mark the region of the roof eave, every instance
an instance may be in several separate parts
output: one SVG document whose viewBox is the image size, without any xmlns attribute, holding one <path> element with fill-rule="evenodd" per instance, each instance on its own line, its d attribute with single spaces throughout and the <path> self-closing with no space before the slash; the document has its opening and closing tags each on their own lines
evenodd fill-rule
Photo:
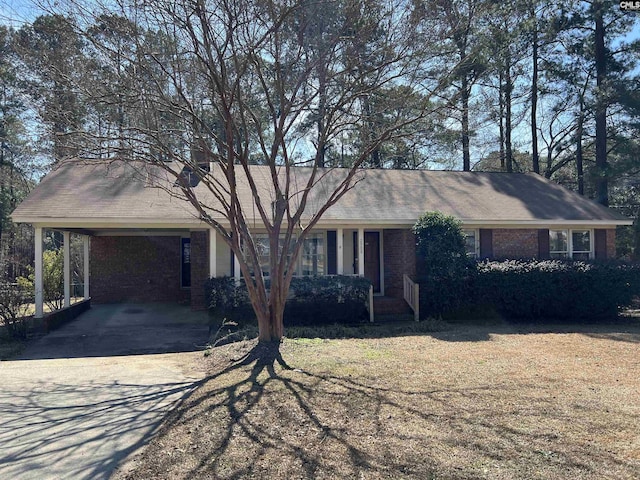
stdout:
<svg viewBox="0 0 640 480">
<path fill-rule="evenodd" d="M 12 216 L 13 222 L 22 223 L 51 228 L 75 227 L 80 228 L 101 228 L 105 227 L 116 228 L 201 228 L 207 224 L 196 218 L 177 218 L 173 219 L 161 218 L 99 218 L 93 217 L 85 218 L 42 217 L 23 215 Z M 633 219 L 597 219 L 593 220 L 541 219 L 528 220 L 518 219 L 460 219 L 464 226 L 492 228 L 509 227 L 513 228 L 519 227 L 578 226 L 601 227 L 608 227 L 613 228 L 619 225 L 633 225 Z M 369 227 L 373 226 L 391 228 L 408 228 L 416 224 L 416 219 L 335 219 L 327 218 L 319 220 L 318 227 Z M 256 223 L 262 223 L 260 219 L 248 219 L 249 224 Z M 223 224 L 228 222 L 222 220 Z"/>
</svg>

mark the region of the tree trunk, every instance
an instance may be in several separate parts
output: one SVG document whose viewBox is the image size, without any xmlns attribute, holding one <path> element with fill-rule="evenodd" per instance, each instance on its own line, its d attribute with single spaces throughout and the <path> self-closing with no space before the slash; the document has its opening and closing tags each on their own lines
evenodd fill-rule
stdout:
<svg viewBox="0 0 640 480">
<path fill-rule="evenodd" d="M 606 121 L 607 108 L 605 87 L 606 79 L 606 52 L 604 40 L 605 36 L 605 30 L 603 18 L 603 12 L 604 6 L 601 1 L 596 1 L 593 6 L 595 19 L 595 39 L 594 37 L 597 95 L 595 116 L 596 130 L 595 148 L 596 184 L 596 201 L 603 205 L 608 206 L 609 203 L 608 194 L 607 134 Z"/>
<path fill-rule="evenodd" d="M 537 139 L 537 112 L 538 90 L 538 25 L 534 5 L 532 2 L 532 8 L 531 13 L 534 24 L 533 27 L 533 37 L 532 41 L 533 45 L 532 54 L 532 74 L 531 97 L 531 130 L 532 152 L 532 170 L 539 175 L 540 171 L 539 158 Z"/>
<path fill-rule="evenodd" d="M 284 334 L 283 317 L 284 309 L 284 305 L 270 305 L 265 315 L 258 315 L 258 322 L 259 334 L 258 338 L 259 342 L 280 342 Z"/>
<path fill-rule="evenodd" d="M 505 157 L 506 171 L 510 173 L 513 172 L 512 132 L 512 89 L 513 89 L 510 66 L 511 57 L 510 56 L 509 45 L 506 49 L 505 70 Z"/>
<path fill-rule="evenodd" d="M 461 99 L 462 107 L 462 118 L 461 122 L 462 130 L 463 165 L 463 171 L 470 171 L 470 157 L 469 134 L 469 100 L 470 96 L 469 87 L 469 83 L 466 73 L 462 79 Z"/>
<path fill-rule="evenodd" d="M 501 171 L 505 171 L 505 148 L 504 115 L 504 102 L 503 73 L 500 68 L 499 77 L 499 85 L 498 89 L 499 97 L 499 151 L 500 167 Z"/>
<path fill-rule="evenodd" d="M 580 195 L 584 195 L 584 183 L 583 160 L 583 150 L 582 146 L 583 134 L 584 112 L 584 105 L 581 98 L 580 105 L 580 110 L 577 122 L 576 135 L 576 172 L 577 176 L 578 192 Z"/>
</svg>

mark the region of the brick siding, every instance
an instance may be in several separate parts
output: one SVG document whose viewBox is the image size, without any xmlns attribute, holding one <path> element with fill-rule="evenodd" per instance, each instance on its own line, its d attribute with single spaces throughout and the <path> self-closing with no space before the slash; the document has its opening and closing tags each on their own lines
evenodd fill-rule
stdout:
<svg viewBox="0 0 640 480">
<path fill-rule="evenodd" d="M 493 229 L 493 257 L 499 259 L 512 258 L 531 258 L 538 257 L 538 229 Z"/>
<path fill-rule="evenodd" d="M 415 277 L 416 271 L 415 236 L 409 229 L 385 229 L 383 232 L 383 249 L 385 296 L 397 298 L 403 298 L 403 274 L 407 274 L 412 277 Z"/>
<path fill-rule="evenodd" d="M 208 264 L 209 252 L 208 231 L 193 231 L 191 234 L 191 308 L 195 310 L 206 309 L 204 290 L 204 285 L 209 276 L 209 262 Z"/>
<path fill-rule="evenodd" d="M 180 237 L 176 236 L 167 237 L 153 236 L 118 236 L 108 237 L 97 236 L 91 238 L 90 263 L 91 296 L 93 304 L 123 302 L 189 302 L 189 290 L 180 288 L 180 268 L 181 262 Z"/>
</svg>

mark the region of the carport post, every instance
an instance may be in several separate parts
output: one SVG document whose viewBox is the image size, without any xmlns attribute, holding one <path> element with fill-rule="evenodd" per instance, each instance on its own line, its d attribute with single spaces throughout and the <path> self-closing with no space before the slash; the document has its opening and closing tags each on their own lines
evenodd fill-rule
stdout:
<svg viewBox="0 0 640 480">
<path fill-rule="evenodd" d="M 359 227 L 358 232 L 358 275 L 362 277 L 365 274 L 364 269 L 364 252 L 365 248 L 364 235 L 364 229 Z"/>
<path fill-rule="evenodd" d="M 217 247 L 217 233 L 215 229 L 211 228 L 209 231 L 209 277 L 212 278 L 216 277 L 217 263 L 216 255 L 217 253 L 216 249 Z"/>
<path fill-rule="evenodd" d="M 240 264 L 238 259 L 236 255 L 232 252 L 233 257 L 234 261 L 234 277 L 236 285 L 240 284 L 241 277 L 241 273 Z"/>
<path fill-rule="evenodd" d="M 34 273 L 35 307 L 35 318 L 43 318 L 43 227 L 35 227 L 35 263 L 34 265 L 35 269 Z"/>
<path fill-rule="evenodd" d="M 83 238 L 83 267 L 84 272 L 83 273 L 84 293 L 83 295 L 85 300 L 89 298 L 90 293 L 89 286 L 89 235 L 84 235 Z"/>
<path fill-rule="evenodd" d="M 70 306 L 70 297 L 71 299 L 70 287 L 70 232 L 64 230 L 63 235 L 63 264 L 64 300 L 64 306 L 65 308 Z"/>
<path fill-rule="evenodd" d="M 344 262 L 343 239 L 343 229 L 339 228 L 341 229 L 337 229 L 336 236 L 337 272 L 338 275 L 343 275 L 344 271 Z"/>
</svg>

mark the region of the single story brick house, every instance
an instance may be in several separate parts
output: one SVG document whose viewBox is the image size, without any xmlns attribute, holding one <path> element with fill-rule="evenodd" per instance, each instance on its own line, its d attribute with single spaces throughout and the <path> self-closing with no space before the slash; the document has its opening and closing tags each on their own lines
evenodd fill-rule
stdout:
<svg viewBox="0 0 640 480">
<path fill-rule="evenodd" d="M 298 275 L 354 274 L 369 277 L 380 300 L 380 308 L 400 308 L 403 304 L 403 275 L 415 276 L 415 240 L 411 230 L 418 217 L 426 211 L 439 211 L 461 219 L 467 239 L 468 254 L 478 258 L 610 258 L 615 256 L 615 229 L 617 225 L 631 225 L 632 221 L 536 174 L 409 170 L 363 170 L 358 184 L 327 211 L 309 237 L 299 260 Z M 203 284 L 209 276 L 240 276 L 240 271 L 232 253 L 216 232 L 203 223 L 191 205 L 171 194 L 172 184 L 159 188 L 144 175 L 133 174 L 127 165 L 67 162 L 50 172 L 12 214 L 14 222 L 33 224 L 36 232 L 36 274 L 42 267 L 42 229 L 62 230 L 67 246 L 70 234 L 83 235 L 85 259 L 85 294 L 93 303 L 174 301 L 189 303 L 195 308 L 204 308 Z M 270 170 L 263 166 L 251 166 L 252 175 L 265 196 L 270 194 Z M 238 191 L 246 212 L 252 210 L 253 199 L 250 189 L 238 177 Z M 319 185 L 318 194 L 309 201 L 311 210 L 328 190 Z M 252 219 L 258 243 L 261 237 L 259 215 Z M 308 168 L 297 167 L 292 170 L 303 180 Z M 42 294 L 36 298 L 37 315 L 42 315 Z M 65 276 L 65 298 L 69 302 L 68 272 Z M 212 164 L 209 175 L 215 175 L 216 169 Z"/>
</svg>

